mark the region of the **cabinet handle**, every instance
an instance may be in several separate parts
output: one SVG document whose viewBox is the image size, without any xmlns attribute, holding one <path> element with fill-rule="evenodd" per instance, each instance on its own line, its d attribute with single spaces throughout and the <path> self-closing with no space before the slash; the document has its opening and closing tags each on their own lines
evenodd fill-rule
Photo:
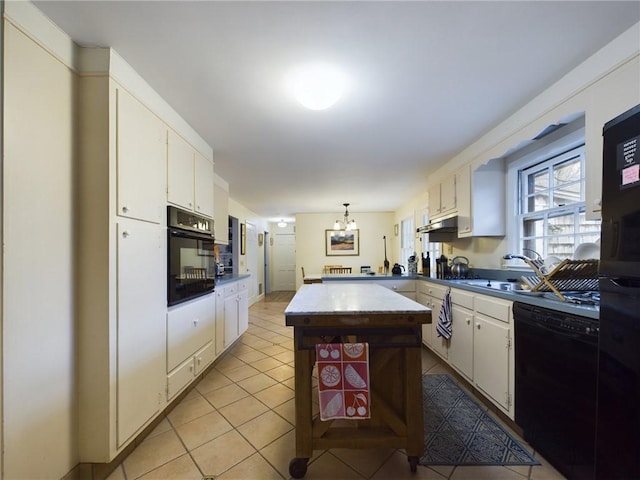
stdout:
<svg viewBox="0 0 640 480">
<path fill-rule="evenodd" d="M 200 365 L 202 361 L 201 357 L 197 357 L 197 359 L 196 360 L 198 365 Z"/>
<path fill-rule="evenodd" d="M 397 286 L 393 285 L 395 286 L 392 286 L 392 290 L 397 290 Z"/>
<path fill-rule="evenodd" d="M 129 231 L 126 231 L 126 230 L 122 232 L 123 239 L 124 238 L 126 238 L 130 236 L 130 235 Z"/>
<path fill-rule="evenodd" d="M 467 319 L 467 325 L 470 325 L 471 324 L 471 320 L 469 319 Z"/>
<path fill-rule="evenodd" d="M 123 206 L 122 208 L 122 212 L 125 213 L 127 213 L 129 210 L 128 206 Z"/>
<path fill-rule="evenodd" d="M 478 330 L 481 328 L 481 324 L 479 323 L 478 324 L 477 322 L 476 327 Z"/>
<path fill-rule="evenodd" d="M 199 323 L 199 319 L 194 319 L 193 321 L 194 327 L 198 327 L 197 326 Z"/>
</svg>

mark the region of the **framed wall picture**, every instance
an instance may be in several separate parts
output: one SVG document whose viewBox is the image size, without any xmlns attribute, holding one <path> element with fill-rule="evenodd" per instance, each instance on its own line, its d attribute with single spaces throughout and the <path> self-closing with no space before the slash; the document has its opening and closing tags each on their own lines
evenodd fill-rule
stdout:
<svg viewBox="0 0 640 480">
<path fill-rule="evenodd" d="M 240 254 L 245 256 L 246 252 L 246 224 L 241 222 L 240 227 Z"/>
<path fill-rule="evenodd" d="M 359 255 L 359 229 L 354 230 L 325 230 L 325 234 L 326 256 L 344 256 L 351 255 L 355 256 Z"/>
</svg>

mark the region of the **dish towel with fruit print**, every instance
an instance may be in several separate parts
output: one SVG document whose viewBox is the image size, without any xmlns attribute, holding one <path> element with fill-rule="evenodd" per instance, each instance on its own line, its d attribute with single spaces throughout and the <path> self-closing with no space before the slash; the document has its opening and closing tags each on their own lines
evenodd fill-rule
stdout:
<svg viewBox="0 0 640 480">
<path fill-rule="evenodd" d="M 451 288 L 448 288 L 443 298 L 442 302 L 442 306 L 440 311 L 437 326 L 436 324 L 437 335 L 446 339 L 450 339 L 452 335 L 452 316 L 451 293 Z"/>
<path fill-rule="evenodd" d="M 332 344 L 316 344 L 316 351 L 320 416 L 322 421 L 338 419 L 370 419 L 369 363 L 369 348 L 367 343 L 334 343 Z"/>
</svg>

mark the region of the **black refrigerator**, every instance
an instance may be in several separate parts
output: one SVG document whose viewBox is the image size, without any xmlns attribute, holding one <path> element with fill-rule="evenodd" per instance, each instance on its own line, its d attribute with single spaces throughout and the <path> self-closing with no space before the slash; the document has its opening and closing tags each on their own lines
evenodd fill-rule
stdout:
<svg viewBox="0 0 640 480">
<path fill-rule="evenodd" d="M 596 479 L 640 479 L 640 104 L 605 124 L 603 131 L 602 233 L 599 284 L 601 298 L 600 309 L 596 443 Z"/>
</svg>

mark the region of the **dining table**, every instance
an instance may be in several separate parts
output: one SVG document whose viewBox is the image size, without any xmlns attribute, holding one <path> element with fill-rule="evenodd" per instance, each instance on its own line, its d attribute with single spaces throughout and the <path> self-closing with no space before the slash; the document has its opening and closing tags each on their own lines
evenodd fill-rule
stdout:
<svg viewBox="0 0 640 480">
<path fill-rule="evenodd" d="M 431 323 L 431 309 L 378 284 L 340 283 L 305 284 L 301 286 L 285 310 L 285 323 L 294 329 L 295 405 L 295 456 L 289 463 L 289 473 L 294 478 L 303 478 L 314 450 L 334 448 L 396 448 L 405 450 L 411 471 L 415 472 L 424 447 L 424 439 L 421 354 L 423 324 Z M 354 420 L 322 420 L 314 401 L 314 377 L 317 378 L 316 345 L 346 344 L 367 344 L 369 359 L 370 418 Z"/>
</svg>

